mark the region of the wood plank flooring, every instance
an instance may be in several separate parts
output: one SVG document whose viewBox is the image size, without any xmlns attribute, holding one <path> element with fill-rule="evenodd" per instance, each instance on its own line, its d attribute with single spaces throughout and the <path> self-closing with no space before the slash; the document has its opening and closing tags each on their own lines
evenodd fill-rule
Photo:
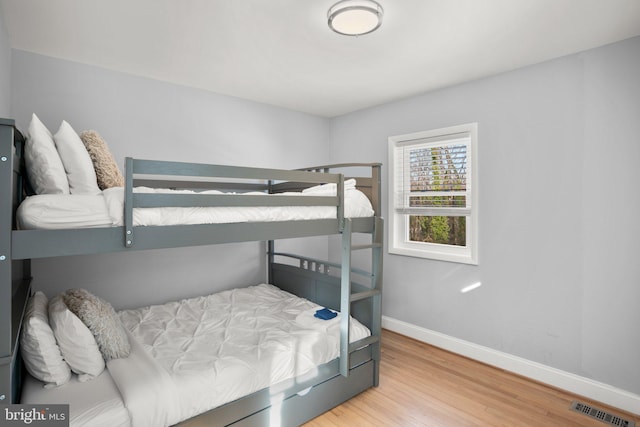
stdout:
<svg viewBox="0 0 640 427">
<path fill-rule="evenodd" d="M 380 386 L 366 391 L 341 405 L 307 423 L 305 427 L 358 426 L 438 426 L 446 427 L 475 426 L 561 427 L 581 426 L 605 427 L 610 425 L 570 410 L 571 401 L 577 400 L 611 412 L 616 415 L 635 422 L 636 427 L 640 427 L 640 417 L 603 405 L 472 360 L 385 330 L 383 336 Z"/>
</svg>

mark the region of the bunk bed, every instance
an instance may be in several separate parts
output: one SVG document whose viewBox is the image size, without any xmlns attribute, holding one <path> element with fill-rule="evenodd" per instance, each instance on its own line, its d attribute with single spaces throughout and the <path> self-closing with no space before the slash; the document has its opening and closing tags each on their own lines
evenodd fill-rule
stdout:
<svg viewBox="0 0 640 427">
<path fill-rule="evenodd" d="M 27 194 L 28 181 L 24 164 L 25 140 L 10 119 L 0 119 L 0 226 L 0 405 L 19 402 L 23 383 L 28 376 L 22 364 L 19 345 L 22 322 L 31 291 L 31 260 L 39 258 L 267 240 L 268 282 L 285 292 L 339 312 L 339 354 L 333 359 L 316 367 L 312 372 L 271 385 L 182 421 L 180 425 L 269 425 L 276 418 L 279 425 L 300 425 L 370 387 L 378 386 L 380 351 L 383 222 L 380 216 L 380 164 L 356 164 L 325 166 L 301 170 L 282 170 L 132 159 L 126 159 L 122 225 L 82 228 L 44 229 L 18 229 L 16 212 Z M 240 222 L 181 224 L 162 226 L 142 226 L 136 218 L 136 211 L 166 207 L 173 208 L 222 208 L 277 209 L 294 207 L 331 209 L 332 215 L 308 219 L 281 220 L 277 218 Z M 276 251 L 276 241 L 280 239 L 340 235 L 340 253 L 332 256 L 333 261 L 321 260 Z M 352 218 L 345 214 L 345 175 L 331 172 L 339 167 L 368 169 L 367 177 L 357 177 L 357 186 L 371 201 L 374 215 Z M 371 250 L 370 271 L 352 268 L 352 251 Z M 155 192 L 139 193 L 134 189 L 141 185 L 157 188 L 186 189 L 198 191 Z M 354 322 L 365 326 L 370 333 L 354 341 L 351 336 Z M 365 244 L 356 244 L 352 240 L 355 233 L 370 236 Z M 291 192 L 317 188 L 303 197 L 291 197 Z"/>
</svg>

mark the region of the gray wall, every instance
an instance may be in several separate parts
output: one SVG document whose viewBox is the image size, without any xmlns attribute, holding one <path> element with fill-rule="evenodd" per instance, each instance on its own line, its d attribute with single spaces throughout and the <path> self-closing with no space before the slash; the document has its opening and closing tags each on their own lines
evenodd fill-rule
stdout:
<svg viewBox="0 0 640 427">
<path fill-rule="evenodd" d="M 143 158 L 268 167 L 292 168 L 328 163 L 327 120 L 301 113 L 189 88 L 146 79 L 71 62 L 14 50 L 12 80 L 12 111 L 19 127 L 25 129 L 33 111 L 54 133 L 64 118 L 78 131 L 94 128 L 104 137 L 121 166 L 125 156 Z M 265 282 L 264 243 L 238 244 L 134 253 L 38 260 L 34 261 L 34 286 L 50 295 L 71 287 L 84 287 L 108 300 L 117 308 L 132 307 L 181 298 L 236 286 Z M 326 255 L 326 242 L 318 249 Z"/>
<path fill-rule="evenodd" d="M 640 108 L 640 37 L 602 48 L 328 120 L 294 112 L 18 51 L 0 57 L 0 83 L 12 65 L 11 112 L 23 129 L 32 111 L 37 113 L 53 131 L 64 118 L 78 130 L 93 128 L 102 133 L 119 160 L 126 156 L 281 167 L 344 161 L 387 161 L 387 136 L 471 122 L 479 122 L 480 190 L 480 265 L 470 266 L 386 254 L 384 315 L 597 380 L 640 394 L 640 372 L 637 368 L 640 286 L 640 264 L 636 260 L 640 228 L 633 215 L 640 207 L 636 172 L 640 159 L 639 126 Z M 36 286 L 53 293 L 71 286 L 83 286 L 112 301 L 117 307 L 131 307 L 264 280 L 263 245 L 249 244 L 34 261 Z M 468 294 L 460 294 L 461 287 L 479 280 L 484 286 Z M 0 53 L 6 53 L 7 34 L 0 27 Z"/>
<path fill-rule="evenodd" d="M 387 316 L 612 385 L 636 393 L 640 393 L 640 372 L 638 368 L 640 311 L 640 264 L 638 258 L 640 192 L 637 188 L 640 149 L 640 37 L 620 43 L 336 118 L 331 123 L 332 162 L 350 160 L 387 162 L 387 137 L 471 122 L 479 122 L 480 265 L 472 266 L 385 254 L 383 313 Z M 483 286 L 472 292 L 461 294 L 461 287 L 481 280 Z"/>
<path fill-rule="evenodd" d="M 640 163 L 640 37 L 583 55 L 584 85 L 583 145 L 581 170 L 582 192 L 580 215 L 576 216 L 582 235 L 582 295 L 578 294 L 582 303 L 582 370 L 608 384 L 618 385 L 640 394 L 640 372 L 638 355 L 640 351 L 640 309 L 640 268 L 639 257 L 640 225 L 638 214 L 640 203 L 639 179 L 638 174 Z"/>
<path fill-rule="evenodd" d="M 6 118 L 10 118 L 10 87 L 11 53 L 10 42 L 6 24 L 4 21 L 4 14 L 2 10 L 2 6 L 0 3 L 0 117 Z"/>
</svg>

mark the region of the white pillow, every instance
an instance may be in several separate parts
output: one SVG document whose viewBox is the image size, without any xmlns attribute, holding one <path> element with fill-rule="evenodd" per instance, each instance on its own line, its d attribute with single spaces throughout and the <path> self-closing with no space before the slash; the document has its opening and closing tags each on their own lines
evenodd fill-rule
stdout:
<svg viewBox="0 0 640 427">
<path fill-rule="evenodd" d="M 69 187 L 67 177 L 61 160 L 56 149 L 51 133 L 34 113 L 26 134 L 25 159 L 25 163 L 30 183 L 37 194 L 69 194 Z"/>
<path fill-rule="evenodd" d="M 104 370 L 105 364 L 94 337 L 92 333 L 82 321 L 68 309 L 64 302 L 62 295 L 58 295 L 49 302 L 49 321 L 63 356 L 69 365 L 72 371 L 79 375 L 78 379 L 82 382 L 95 378 Z"/>
<path fill-rule="evenodd" d="M 24 318 L 20 341 L 22 357 L 28 372 L 35 378 L 45 383 L 45 388 L 49 388 L 67 383 L 71 376 L 70 368 L 63 358 L 49 323 L 47 306 L 48 302 L 46 295 L 38 290 L 29 300 Z"/>
<path fill-rule="evenodd" d="M 95 195 L 100 193 L 97 183 L 96 175 L 91 158 L 81 139 L 68 122 L 64 121 L 60 125 L 59 129 L 53 137 L 56 148 L 65 170 L 69 186 L 69 190 L 71 194 L 82 194 Z"/>
<path fill-rule="evenodd" d="M 314 193 L 318 195 L 325 195 L 329 196 L 332 195 L 336 195 L 337 189 L 337 183 L 329 183 L 320 185 L 319 185 L 302 190 L 302 193 Z M 352 178 L 344 181 L 344 190 L 351 190 L 356 189 L 356 180 Z"/>
</svg>

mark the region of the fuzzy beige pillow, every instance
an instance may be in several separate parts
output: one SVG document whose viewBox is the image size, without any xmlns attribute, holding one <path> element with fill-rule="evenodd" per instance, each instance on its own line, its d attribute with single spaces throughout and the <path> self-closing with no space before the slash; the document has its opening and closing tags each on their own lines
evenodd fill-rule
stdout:
<svg viewBox="0 0 640 427">
<path fill-rule="evenodd" d="M 107 302 L 83 289 L 69 289 L 63 295 L 63 300 L 69 310 L 73 313 L 86 325 L 93 335 L 104 360 L 107 361 L 114 359 L 127 357 L 130 353 L 130 343 L 126 332 L 118 316 L 112 306 Z"/>
<path fill-rule="evenodd" d="M 98 186 L 101 190 L 113 187 L 120 187 L 124 186 L 124 178 L 115 161 L 106 143 L 98 133 L 93 130 L 83 132 L 79 135 L 87 150 L 93 163 L 96 175 Z"/>
</svg>

